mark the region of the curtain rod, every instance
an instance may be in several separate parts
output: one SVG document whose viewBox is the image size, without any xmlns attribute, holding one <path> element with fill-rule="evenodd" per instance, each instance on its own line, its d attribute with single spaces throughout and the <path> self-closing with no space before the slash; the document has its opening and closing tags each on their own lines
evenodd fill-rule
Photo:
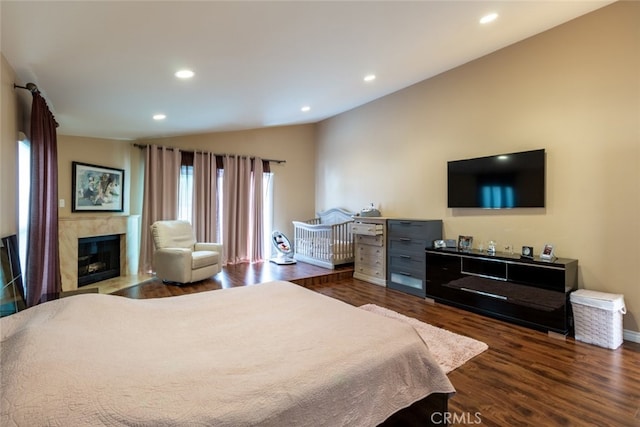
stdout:
<svg viewBox="0 0 640 427">
<path fill-rule="evenodd" d="M 261 160 L 266 161 L 271 163 L 275 163 L 279 164 L 286 163 L 286 160 L 270 159 L 263 159 Z M 194 150 L 185 150 L 177 148 L 172 147 L 168 147 L 162 146 L 168 150 L 172 150 L 177 149 L 187 152 L 193 153 L 196 151 Z M 145 145 L 134 143 L 133 146 L 142 149 L 150 146 L 149 144 Z M 219 156 L 234 155 L 225 153 L 224 154 L 212 153 L 216 156 Z M 256 156 L 248 156 L 252 159 L 256 158 L 254 157 Z"/>
<path fill-rule="evenodd" d="M 14 82 L 14 89 L 17 88 L 28 90 L 33 93 L 38 92 L 37 84 L 36 86 L 35 84 L 30 82 L 31 83 L 27 83 L 26 86 L 22 86 L 16 85 Z"/>
</svg>

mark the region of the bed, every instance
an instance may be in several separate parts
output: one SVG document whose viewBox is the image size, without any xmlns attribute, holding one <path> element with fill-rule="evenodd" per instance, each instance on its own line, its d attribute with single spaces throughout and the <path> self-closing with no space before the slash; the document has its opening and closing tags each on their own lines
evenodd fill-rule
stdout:
<svg viewBox="0 0 640 427">
<path fill-rule="evenodd" d="M 334 269 L 338 265 L 354 262 L 354 242 L 350 226 L 353 221 L 353 213 L 340 208 L 334 208 L 323 212 L 319 212 L 316 218 L 305 221 L 293 221 L 294 229 L 294 259 L 326 268 Z"/>
<path fill-rule="evenodd" d="M 407 407 L 437 403 L 437 411 L 446 411 L 446 400 L 455 390 L 412 326 L 355 307 L 288 282 L 278 281 L 166 298 L 138 300 L 109 295 L 83 294 L 45 303 L 0 320 L 2 390 L 1 425 L 138 425 L 159 426 L 192 425 L 241 426 L 372 426 L 390 422 Z M 422 425 L 428 425 L 428 414 L 422 413 Z"/>
</svg>

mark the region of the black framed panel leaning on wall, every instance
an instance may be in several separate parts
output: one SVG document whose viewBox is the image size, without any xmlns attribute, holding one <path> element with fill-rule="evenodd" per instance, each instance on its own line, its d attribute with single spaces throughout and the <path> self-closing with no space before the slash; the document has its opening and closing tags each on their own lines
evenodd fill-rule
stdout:
<svg viewBox="0 0 640 427">
<path fill-rule="evenodd" d="M 0 238 L 0 282 L 2 289 L 0 304 L 0 316 L 8 315 L 24 309 L 26 305 L 25 292 L 19 257 L 19 252 L 17 235 L 12 235 Z"/>
</svg>

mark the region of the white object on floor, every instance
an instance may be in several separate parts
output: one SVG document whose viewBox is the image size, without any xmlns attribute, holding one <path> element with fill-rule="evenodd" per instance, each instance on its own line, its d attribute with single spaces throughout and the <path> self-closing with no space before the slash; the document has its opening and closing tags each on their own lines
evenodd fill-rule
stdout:
<svg viewBox="0 0 640 427">
<path fill-rule="evenodd" d="M 297 261 L 290 256 L 293 252 L 289 239 L 282 233 L 276 230 L 272 234 L 272 241 L 273 245 L 278 252 L 278 256 L 270 259 L 270 261 L 279 265 L 285 265 L 296 264 Z"/>
</svg>

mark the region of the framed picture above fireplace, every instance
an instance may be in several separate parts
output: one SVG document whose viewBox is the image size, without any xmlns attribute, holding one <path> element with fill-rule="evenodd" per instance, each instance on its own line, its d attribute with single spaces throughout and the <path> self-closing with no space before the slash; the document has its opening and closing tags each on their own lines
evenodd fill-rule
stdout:
<svg viewBox="0 0 640 427">
<path fill-rule="evenodd" d="M 72 162 L 72 212 L 123 212 L 124 208 L 124 170 L 119 169 L 76 162 Z"/>
</svg>

